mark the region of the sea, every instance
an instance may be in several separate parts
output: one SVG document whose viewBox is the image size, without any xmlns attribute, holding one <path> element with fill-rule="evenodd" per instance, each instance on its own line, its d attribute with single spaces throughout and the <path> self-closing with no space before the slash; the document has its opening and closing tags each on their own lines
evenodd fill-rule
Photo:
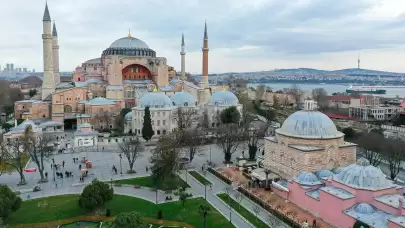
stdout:
<svg viewBox="0 0 405 228">
<path fill-rule="evenodd" d="M 300 89 L 307 93 L 310 93 L 313 89 L 318 88 L 323 88 L 327 91 L 329 95 L 340 92 L 345 92 L 346 90 L 349 86 L 345 85 L 337 84 L 317 84 L 291 83 L 263 83 L 266 87 L 270 87 L 273 91 L 282 90 L 285 88 L 290 88 L 294 85 L 298 85 Z M 375 96 L 380 96 L 390 98 L 394 98 L 398 96 L 400 98 L 405 98 L 405 88 L 386 88 L 387 91 L 386 94 L 379 94 Z M 248 87 L 256 87 L 259 85 L 263 85 L 261 84 L 248 84 Z"/>
</svg>

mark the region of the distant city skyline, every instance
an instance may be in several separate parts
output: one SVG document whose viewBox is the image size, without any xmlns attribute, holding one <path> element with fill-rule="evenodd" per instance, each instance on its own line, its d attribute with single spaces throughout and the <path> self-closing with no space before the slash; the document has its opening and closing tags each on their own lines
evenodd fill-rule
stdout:
<svg viewBox="0 0 405 228">
<path fill-rule="evenodd" d="M 201 52 L 204 21 L 207 20 L 210 39 L 210 73 L 259 71 L 280 68 L 312 68 L 330 70 L 349 68 L 357 68 L 360 54 L 361 68 L 397 72 L 405 72 L 405 67 L 400 60 L 405 59 L 405 19 L 403 12 L 405 8 L 405 1 L 397 0 L 342 0 L 337 2 L 330 0 L 293 0 L 287 1 L 265 0 L 248 1 L 236 0 L 224 0 L 219 3 L 213 0 L 180 2 L 175 0 L 147 2 L 143 1 L 135 3 L 129 0 L 122 0 L 120 4 L 105 0 L 72 1 L 48 0 L 52 20 L 57 21 L 60 50 L 60 71 L 71 71 L 83 61 L 100 56 L 102 51 L 118 38 L 125 37 L 130 29 L 133 36 L 144 41 L 161 56 L 168 58 L 168 64 L 180 71 L 180 52 L 181 36 L 184 32 L 186 47 L 186 71 L 196 74 L 201 74 L 202 65 Z M 6 63 L 24 63 L 25 67 L 43 72 L 42 57 L 42 18 L 45 1 L 4 0 L 0 2 L 0 8 L 5 9 L 0 16 L 1 20 L 6 21 L 2 31 L 9 31 L 0 38 L 0 64 L 3 69 Z"/>
</svg>

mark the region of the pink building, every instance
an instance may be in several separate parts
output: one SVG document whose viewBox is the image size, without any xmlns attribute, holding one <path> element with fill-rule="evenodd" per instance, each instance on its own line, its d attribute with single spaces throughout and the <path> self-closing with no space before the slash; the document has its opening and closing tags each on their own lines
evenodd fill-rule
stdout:
<svg viewBox="0 0 405 228">
<path fill-rule="evenodd" d="M 282 180 L 272 183 L 274 191 L 276 194 L 286 199 L 339 228 L 351 228 L 358 221 L 365 223 L 371 227 L 382 228 L 388 228 L 405 227 L 405 209 L 403 193 L 403 186 L 396 185 L 391 181 L 387 179 L 385 174 L 378 168 L 371 165 L 368 160 L 361 158 L 354 164 L 341 168 L 340 167 L 333 170 L 319 170 L 315 172 L 302 172 L 290 180 Z"/>
</svg>

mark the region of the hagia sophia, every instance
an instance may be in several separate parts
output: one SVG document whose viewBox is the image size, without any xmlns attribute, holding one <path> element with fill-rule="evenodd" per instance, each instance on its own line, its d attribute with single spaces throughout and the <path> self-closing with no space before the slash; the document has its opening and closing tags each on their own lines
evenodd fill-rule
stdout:
<svg viewBox="0 0 405 228">
<path fill-rule="evenodd" d="M 222 108 L 239 104 L 238 100 L 234 94 L 228 91 L 228 87 L 209 85 L 208 78 L 208 32 L 206 22 L 203 35 L 202 62 L 202 80 L 197 84 L 187 81 L 186 64 L 185 40 L 183 34 L 181 38 L 180 54 L 181 60 L 181 74 L 176 78 L 174 68 L 169 66 L 166 57 L 158 57 L 156 51 L 151 48 L 143 41 L 134 37 L 130 34 L 115 41 L 101 53 L 101 57 L 88 60 L 76 68 L 71 81 L 60 83 L 59 68 L 59 51 L 58 34 L 55 23 L 52 22 L 48 5 L 46 5 L 43 17 L 43 57 L 44 75 L 40 98 L 15 102 L 15 119 L 33 120 L 37 125 L 47 126 L 52 130 L 75 129 L 81 124 L 90 123 L 97 129 L 113 129 L 116 121 L 98 121 L 92 117 L 107 113 L 113 117 L 119 114 L 123 108 L 131 108 L 132 112 L 128 113 L 126 117 L 126 132 L 140 132 L 143 115 L 143 111 L 146 106 L 150 106 L 155 136 L 173 130 L 174 126 L 171 116 L 174 110 L 179 107 L 185 107 L 196 108 L 200 114 L 209 113 L 209 123 L 215 125 L 215 113 Z M 10 131 L 5 136 L 11 137 L 14 133 Z"/>
</svg>

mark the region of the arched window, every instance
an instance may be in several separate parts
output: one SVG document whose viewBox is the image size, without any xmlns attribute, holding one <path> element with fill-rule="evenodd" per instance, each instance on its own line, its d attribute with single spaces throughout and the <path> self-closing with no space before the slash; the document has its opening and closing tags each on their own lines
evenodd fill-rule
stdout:
<svg viewBox="0 0 405 228">
<path fill-rule="evenodd" d="M 157 120 L 157 126 L 160 126 L 160 120 Z"/>
<path fill-rule="evenodd" d="M 69 105 L 65 105 L 64 108 L 64 112 L 67 113 L 71 113 L 72 111 L 72 107 Z"/>
<path fill-rule="evenodd" d="M 188 105 L 187 101 L 186 103 L 185 101 L 184 106 L 187 107 Z"/>
</svg>

